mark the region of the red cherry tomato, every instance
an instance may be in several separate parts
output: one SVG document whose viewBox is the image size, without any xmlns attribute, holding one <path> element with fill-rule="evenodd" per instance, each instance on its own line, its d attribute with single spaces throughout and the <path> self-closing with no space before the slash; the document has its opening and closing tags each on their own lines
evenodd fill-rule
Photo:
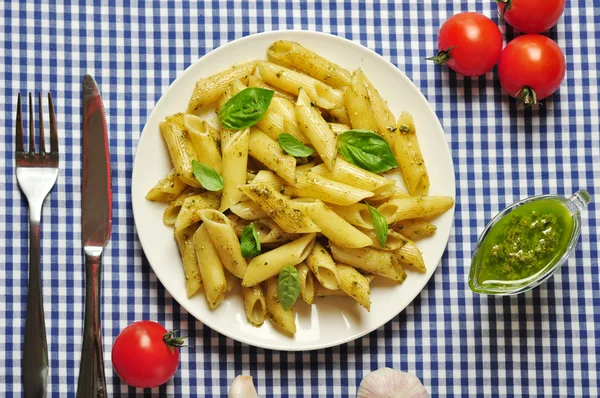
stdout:
<svg viewBox="0 0 600 398">
<path fill-rule="evenodd" d="M 438 37 L 438 55 L 427 59 L 440 64 L 444 63 L 457 72 L 466 76 L 478 76 L 486 73 L 498 62 L 502 48 L 503 40 L 502 35 L 497 25 L 487 17 L 481 14 L 473 12 L 464 12 L 452 16 L 441 26 Z"/>
<path fill-rule="evenodd" d="M 501 55 L 498 68 L 500 82 L 503 88 L 512 96 L 516 98 L 526 106 L 533 104 L 549 96 L 557 90 L 564 78 L 566 69 L 564 56 L 558 45 L 548 37 L 537 34 L 528 34 L 518 37 L 508 43 Z"/>
<path fill-rule="evenodd" d="M 184 342 L 183 338 L 173 338 L 173 332 L 169 332 L 158 323 L 150 321 L 138 321 L 123 329 L 115 341 L 112 350 L 112 361 L 116 374 L 126 383 L 137 388 L 151 388 L 159 386 L 165 383 L 173 376 L 177 369 L 179 361 L 179 352 L 177 347 L 181 347 Z"/>
<path fill-rule="evenodd" d="M 540 33 L 549 29 L 555 25 L 563 13 L 565 8 L 566 0 L 497 0 L 499 13 L 502 15 L 506 22 L 518 30 L 524 33 Z"/>
</svg>

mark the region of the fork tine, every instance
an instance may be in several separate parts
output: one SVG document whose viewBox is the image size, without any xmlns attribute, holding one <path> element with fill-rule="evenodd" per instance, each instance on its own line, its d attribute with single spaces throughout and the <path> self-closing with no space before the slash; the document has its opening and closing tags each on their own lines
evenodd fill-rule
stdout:
<svg viewBox="0 0 600 398">
<path fill-rule="evenodd" d="M 35 153 L 35 140 L 34 136 L 35 134 L 34 129 L 33 114 L 32 97 L 30 92 L 29 95 L 29 154 L 32 155 Z"/>
<path fill-rule="evenodd" d="M 46 151 L 45 150 L 45 139 L 44 135 L 45 135 L 44 129 L 42 103 L 41 96 L 41 92 L 38 92 L 38 104 L 39 122 L 38 120 L 39 126 L 39 136 L 40 134 L 39 143 L 39 151 L 41 155 L 44 155 Z"/>
<path fill-rule="evenodd" d="M 21 95 L 19 91 L 18 95 L 17 112 L 16 120 L 15 124 L 16 129 L 15 148 L 16 152 L 24 152 L 23 130 L 22 117 Z"/>
<path fill-rule="evenodd" d="M 49 91 L 48 96 L 49 107 L 50 121 L 50 128 L 51 138 L 50 136 L 51 144 L 51 154 L 57 154 L 59 150 L 57 129 L 53 102 L 51 93 Z"/>
</svg>

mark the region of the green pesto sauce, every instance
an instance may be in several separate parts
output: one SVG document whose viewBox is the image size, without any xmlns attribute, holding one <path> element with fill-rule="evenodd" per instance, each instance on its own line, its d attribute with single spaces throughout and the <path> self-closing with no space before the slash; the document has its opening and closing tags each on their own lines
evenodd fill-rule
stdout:
<svg viewBox="0 0 600 398">
<path fill-rule="evenodd" d="M 488 233 L 481 247 L 482 260 L 478 278 L 481 284 L 491 280 L 502 281 L 517 281 L 534 275 L 560 258 L 567 249 L 572 231 L 572 216 L 567 207 L 558 200 L 550 199 L 541 199 L 523 205 L 510 212 L 494 225 Z"/>
</svg>

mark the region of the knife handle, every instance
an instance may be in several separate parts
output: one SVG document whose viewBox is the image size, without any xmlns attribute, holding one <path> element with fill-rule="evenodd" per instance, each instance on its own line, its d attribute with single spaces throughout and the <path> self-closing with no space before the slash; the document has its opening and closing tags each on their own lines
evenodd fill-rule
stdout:
<svg viewBox="0 0 600 398">
<path fill-rule="evenodd" d="M 101 276 L 102 264 L 101 259 L 103 246 L 84 246 L 86 273 L 84 329 L 80 367 L 77 392 L 77 397 L 87 398 L 100 397 L 106 397 L 106 383 L 101 336 Z"/>
</svg>

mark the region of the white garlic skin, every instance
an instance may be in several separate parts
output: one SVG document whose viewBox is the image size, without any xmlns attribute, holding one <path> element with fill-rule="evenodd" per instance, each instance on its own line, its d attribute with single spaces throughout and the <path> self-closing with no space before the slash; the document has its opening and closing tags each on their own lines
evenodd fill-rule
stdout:
<svg viewBox="0 0 600 398">
<path fill-rule="evenodd" d="M 259 398 L 256 390 L 251 376 L 240 375 L 235 378 L 230 387 L 228 394 L 228 398 Z"/>
<path fill-rule="evenodd" d="M 419 378 L 412 374 L 384 367 L 368 374 L 361 382 L 358 391 L 357 398 L 427 398 L 429 395 Z"/>
</svg>

